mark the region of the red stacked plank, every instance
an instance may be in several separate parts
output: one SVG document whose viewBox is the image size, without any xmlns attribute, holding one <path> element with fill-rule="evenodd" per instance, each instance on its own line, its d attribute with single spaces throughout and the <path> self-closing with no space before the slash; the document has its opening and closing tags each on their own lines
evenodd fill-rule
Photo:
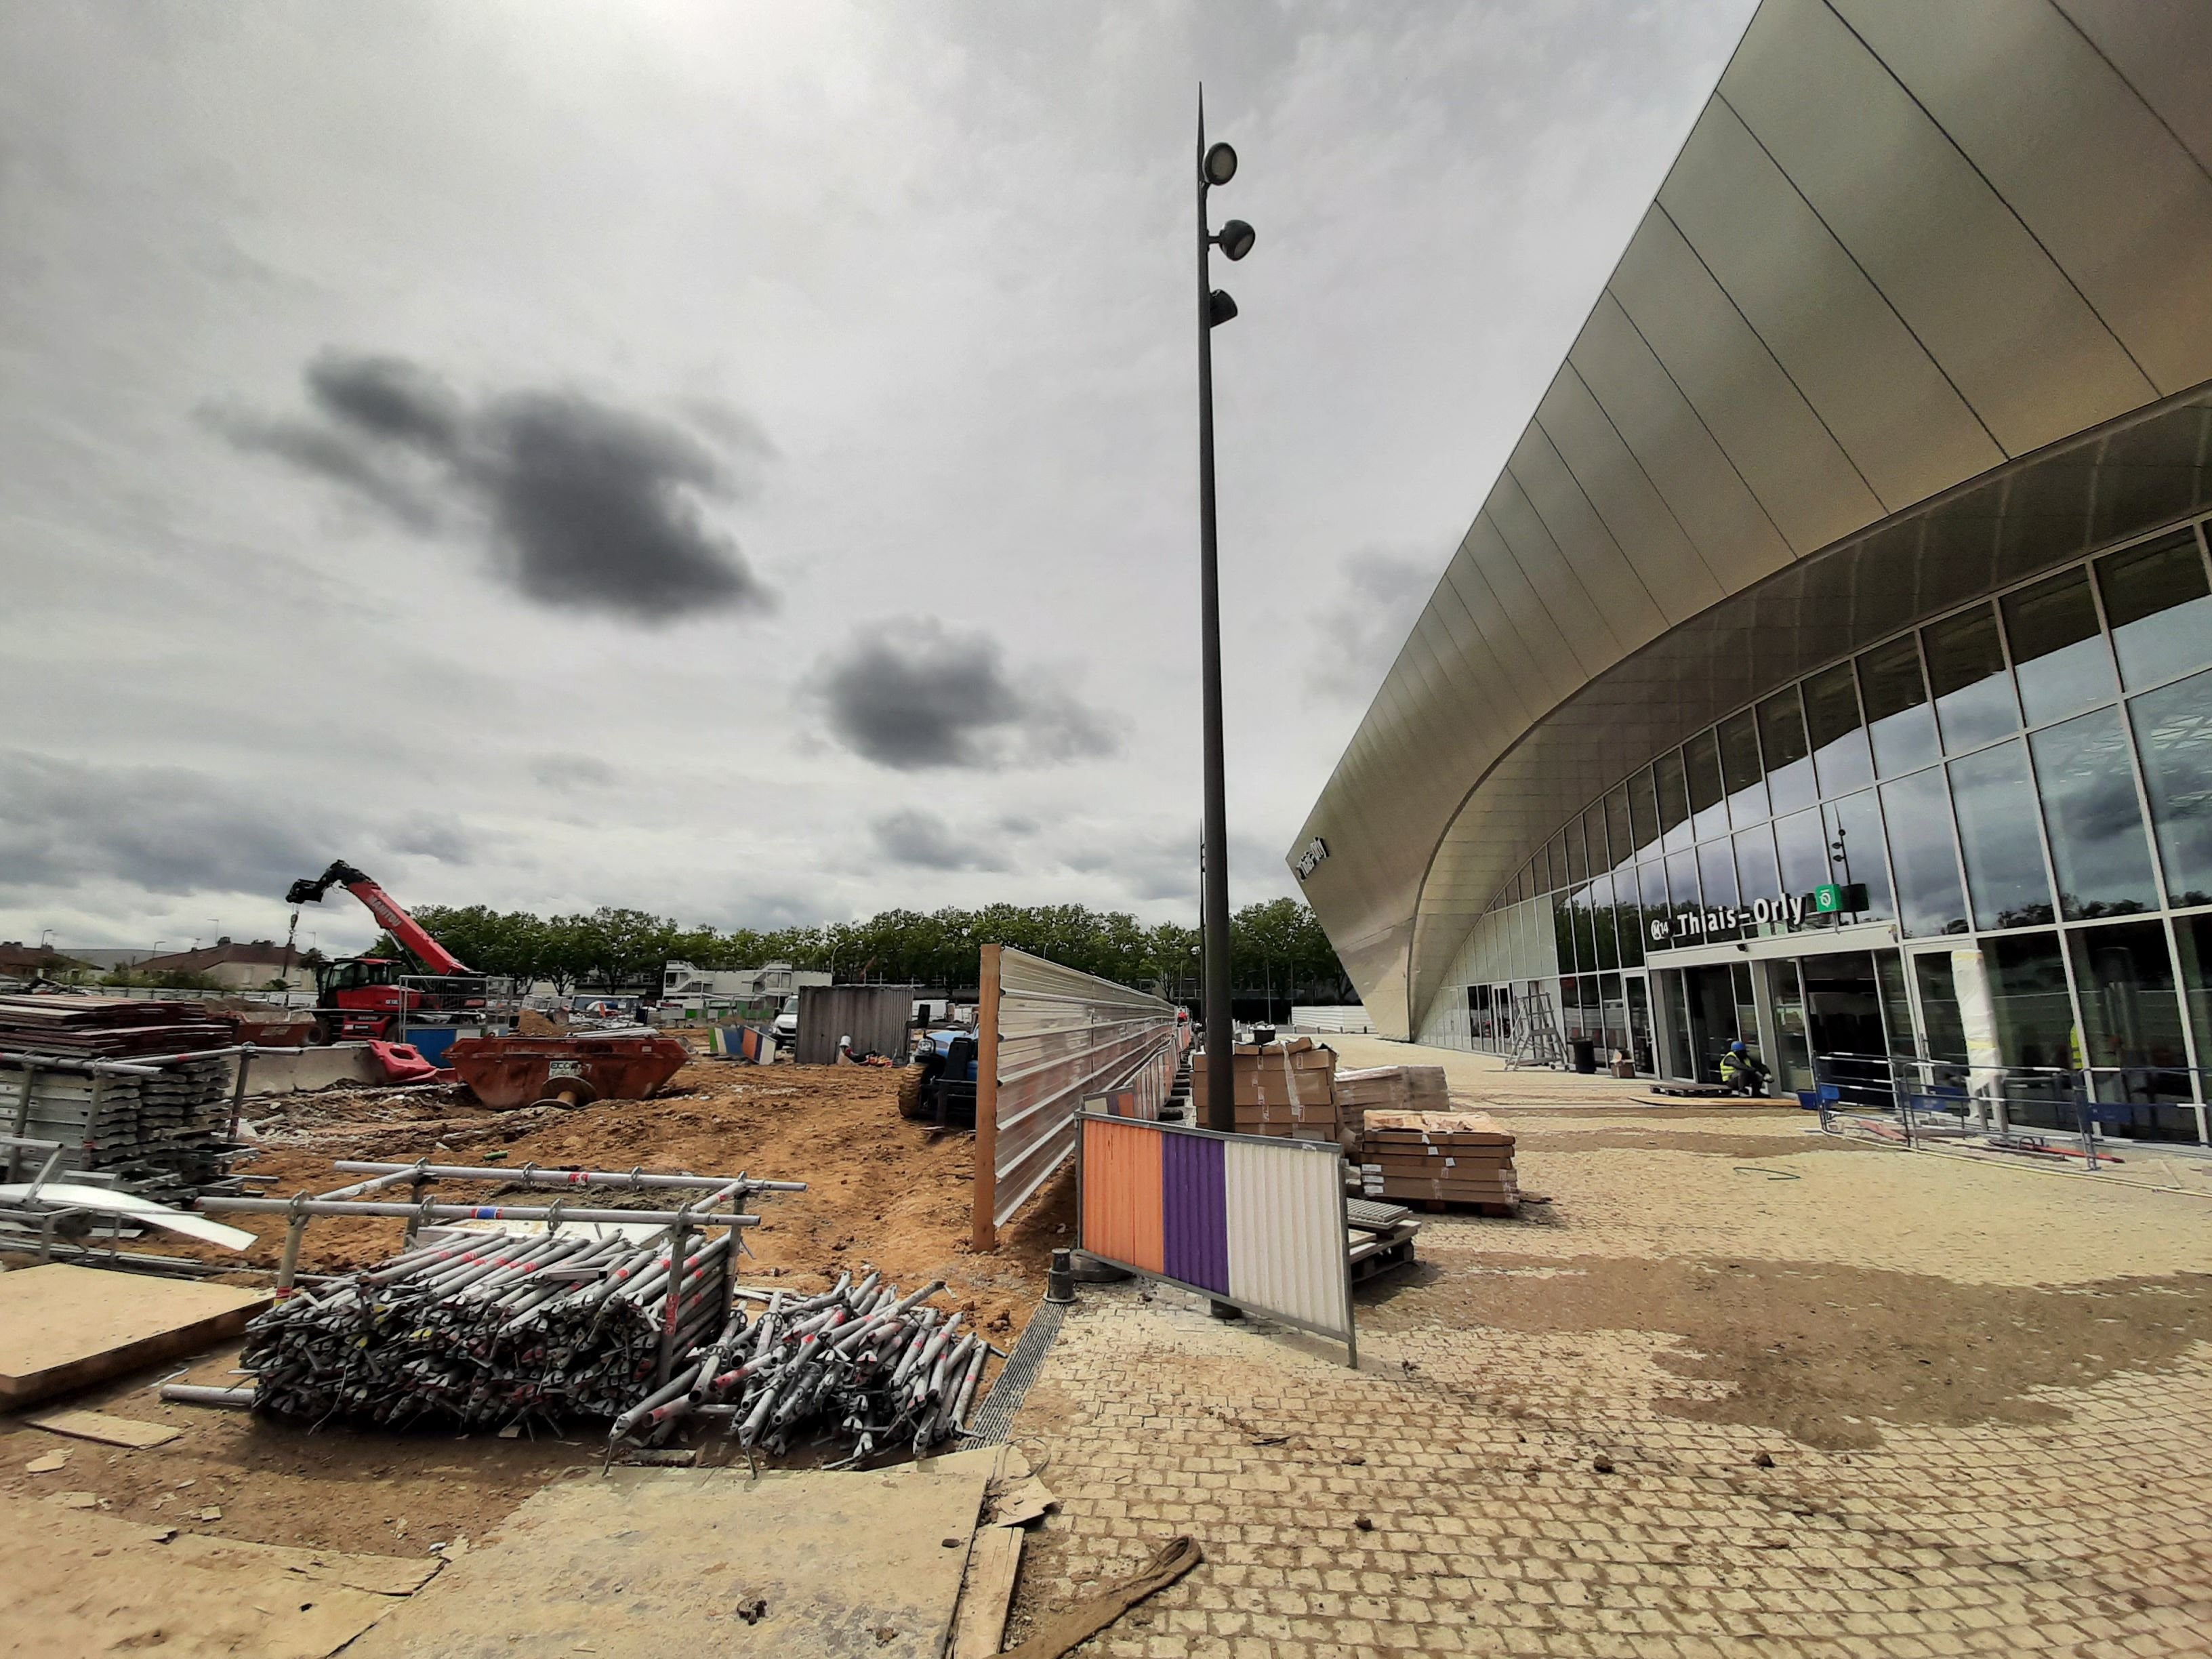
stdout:
<svg viewBox="0 0 2212 1659">
<path fill-rule="evenodd" d="M 31 994 L 0 996 L 0 1051 L 43 1054 L 84 1059 L 120 1059 L 183 1054 L 228 1047 L 237 1042 L 238 1023 L 232 1016 L 214 1012 L 195 1001 Z"/>
</svg>

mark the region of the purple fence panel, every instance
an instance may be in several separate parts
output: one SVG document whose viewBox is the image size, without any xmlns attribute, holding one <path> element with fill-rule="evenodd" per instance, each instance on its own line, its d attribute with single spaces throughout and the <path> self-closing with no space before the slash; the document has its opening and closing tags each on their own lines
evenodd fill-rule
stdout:
<svg viewBox="0 0 2212 1659">
<path fill-rule="evenodd" d="M 1163 1204 L 1164 1273 L 1193 1285 L 1226 1294 L 1229 1283 L 1223 1141 L 1185 1134 L 1166 1134 L 1163 1149 Z"/>
</svg>

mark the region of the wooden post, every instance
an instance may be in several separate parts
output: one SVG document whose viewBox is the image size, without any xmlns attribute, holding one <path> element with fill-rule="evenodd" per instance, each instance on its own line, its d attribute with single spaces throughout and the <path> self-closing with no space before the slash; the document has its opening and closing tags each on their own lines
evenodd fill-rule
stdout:
<svg viewBox="0 0 2212 1659">
<path fill-rule="evenodd" d="M 974 1201 L 971 1243 L 976 1252 L 991 1252 L 996 1249 L 995 1215 L 996 1116 L 1000 1042 L 1000 972 L 1001 946 L 986 943 L 981 949 L 977 1077 L 974 1151 Z"/>
</svg>

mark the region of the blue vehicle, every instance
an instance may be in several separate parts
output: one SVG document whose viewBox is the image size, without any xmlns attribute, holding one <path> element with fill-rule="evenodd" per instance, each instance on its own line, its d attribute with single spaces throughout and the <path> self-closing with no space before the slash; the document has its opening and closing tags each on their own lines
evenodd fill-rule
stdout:
<svg viewBox="0 0 2212 1659">
<path fill-rule="evenodd" d="M 945 1127 L 975 1127 L 977 1086 L 977 1035 L 971 1028 L 947 1027 L 927 1030 L 915 1043 L 912 1062 L 900 1073 L 898 1109 L 905 1118 Z"/>
</svg>

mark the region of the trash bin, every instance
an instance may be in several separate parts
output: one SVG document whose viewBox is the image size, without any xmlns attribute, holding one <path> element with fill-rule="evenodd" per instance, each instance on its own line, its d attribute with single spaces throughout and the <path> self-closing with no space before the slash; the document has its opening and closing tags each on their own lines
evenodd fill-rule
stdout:
<svg viewBox="0 0 2212 1659">
<path fill-rule="evenodd" d="M 1575 1039 L 1570 1042 L 1573 1070 L 1579 1074 L 1593 1074 L 1596 1072 L 1595 1045 L 1594 1039 Z"/>
</svg>

